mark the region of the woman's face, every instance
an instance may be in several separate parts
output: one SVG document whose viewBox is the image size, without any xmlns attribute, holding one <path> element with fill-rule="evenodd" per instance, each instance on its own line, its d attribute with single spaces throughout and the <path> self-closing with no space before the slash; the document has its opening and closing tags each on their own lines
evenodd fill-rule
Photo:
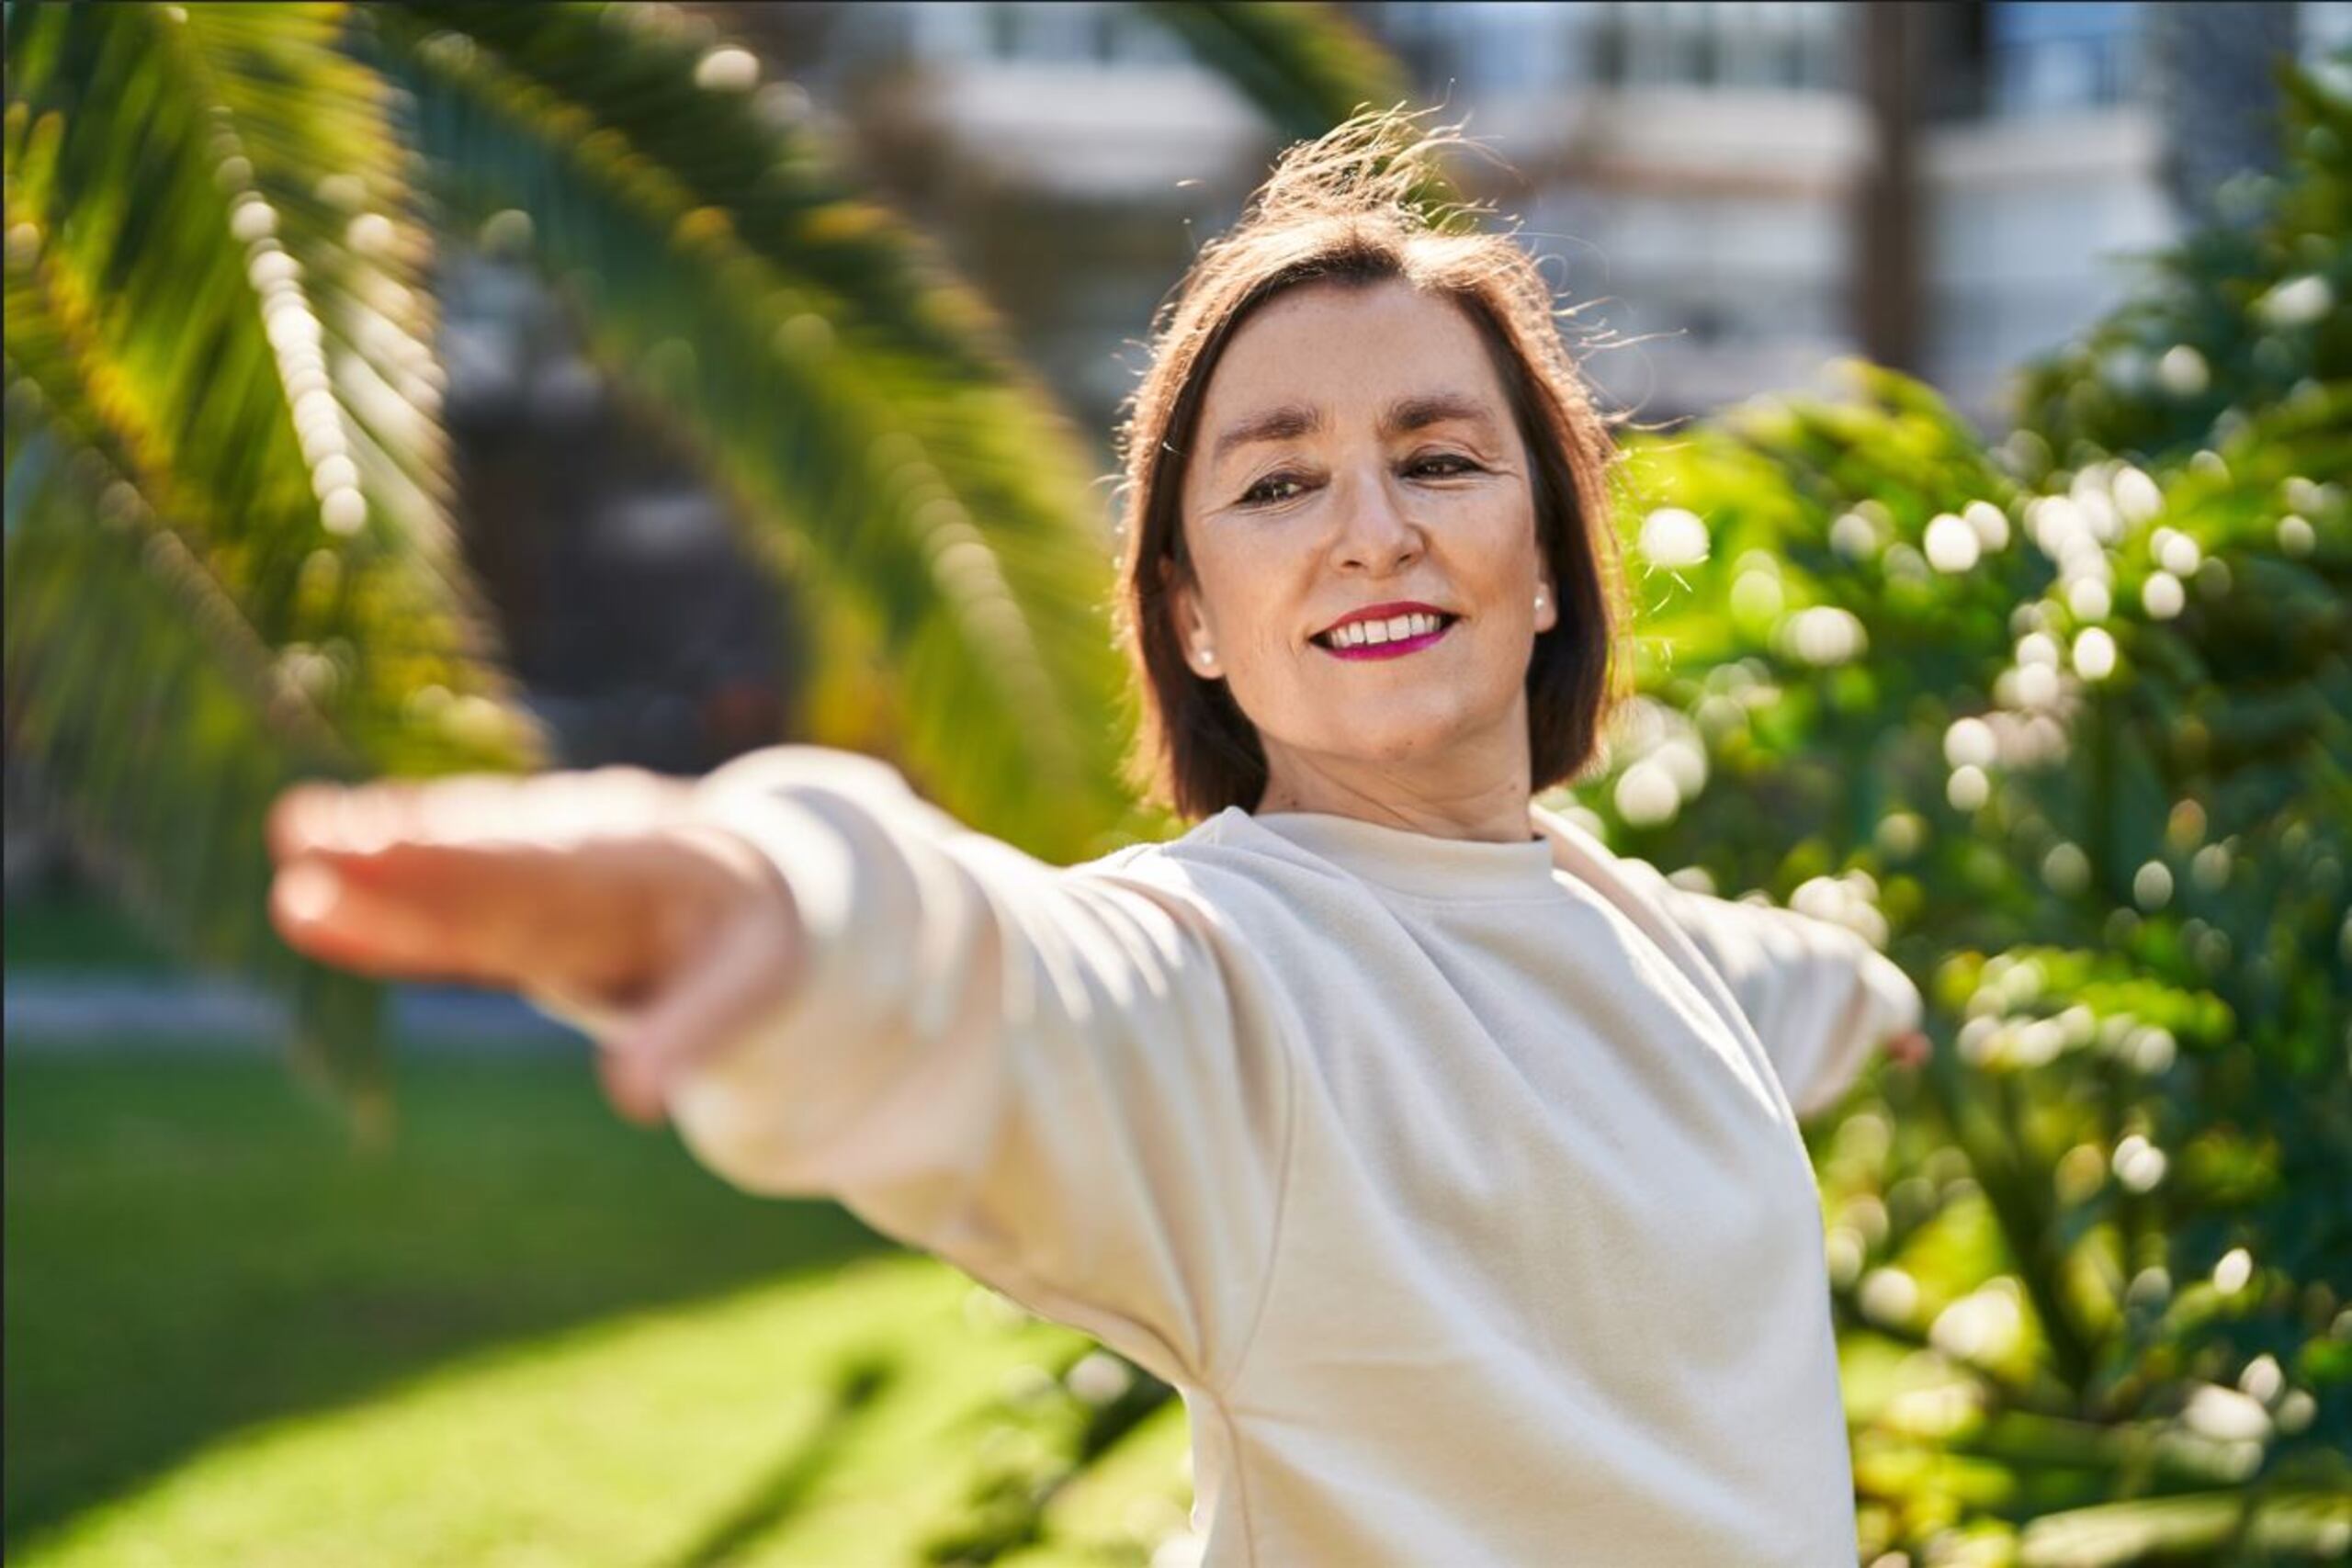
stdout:
<svg viewBox="0 0 2352 1568">
<path fill-rule="evenodd" d="M 1537 541 L 1529 459 L 1482 335 L 1459 306 L 1398 280 L 1367 287 L 1306 285 L 1272 299 L 1235 333 L 1212 377 L 1183 477 L 1183 518 L 1194 580 L 1171 583 L 1177 630 L 1194 672 L 1223 681 L 1261 737 L 1271 771 L 1266 806 L 1340 792 L 1447 795 L 1528 786 L 1525 683 L 1534 636 L 1557 622 L 1556 594 Z"/>
</svg>

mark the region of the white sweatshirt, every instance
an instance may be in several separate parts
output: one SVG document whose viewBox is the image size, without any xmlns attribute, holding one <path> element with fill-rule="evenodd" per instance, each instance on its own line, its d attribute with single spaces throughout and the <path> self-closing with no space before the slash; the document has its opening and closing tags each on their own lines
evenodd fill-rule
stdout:
<svg viewBox="0 0 2352 1568">
<path fill-rule="evenodd" d="M 701 807 L 771 855 L 798 898 L 812 952 L 805 987 L 673 1089 L 671 1113 L 694 1155 L 732 1183 L 761 1193 L 835 1195 L 867 1222 L 1121 1351 L 1181 1390 L 1189 1412 L 1206 1563 L 1851 1568 L 1857 1535 L 1815 1187 L 1795 1118 L 1835 1100 L 1874 1044 L 1919 1020 L 1920 997 L 1900 970 L 1852 932 L 1792 912 L 1692 894 L 1539 807 L 1525 843 L 1449 840 L 1325 815 L 1219 813 L 1178 840 L 1057 870 L 955 822 L 875 761 L 815 748 L 775 748 L 736 760 L 698 786 Z"/>
</svg>

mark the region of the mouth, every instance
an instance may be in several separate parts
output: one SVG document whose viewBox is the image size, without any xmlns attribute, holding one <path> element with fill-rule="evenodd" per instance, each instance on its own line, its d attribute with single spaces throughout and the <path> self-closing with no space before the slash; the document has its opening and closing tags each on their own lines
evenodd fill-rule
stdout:
<svg viewBox="0 0 2352 1568">
<path fill-rule="evenodd" d="M 1333 657 L 1349 660 L 1397 658 L 1427 649 L 1441 641 L 1461 616 L 1443 612 L 1419 609 L 1385 617 L 1351 619 L 1308 639 Z"/>
</svg>

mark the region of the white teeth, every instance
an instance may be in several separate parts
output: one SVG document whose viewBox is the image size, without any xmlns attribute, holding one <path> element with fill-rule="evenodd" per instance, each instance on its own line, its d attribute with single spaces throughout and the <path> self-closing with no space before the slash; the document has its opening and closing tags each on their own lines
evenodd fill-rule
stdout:
<svg viewBox="0 0 2352 1568">
<path fill-rule="evenodd" d="M 1352 622 L 1323 636 L 1321 640 L 1331 648 L 1351 648 L 1434 635 L 1444 627 L 1445 620 L 1440 615 L 1419 613 L 1381 620 Z"/>
</svg>

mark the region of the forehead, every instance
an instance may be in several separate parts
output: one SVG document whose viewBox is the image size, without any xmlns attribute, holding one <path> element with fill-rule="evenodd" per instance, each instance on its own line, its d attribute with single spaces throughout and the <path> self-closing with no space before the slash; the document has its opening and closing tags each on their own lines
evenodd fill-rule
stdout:
<svg viewBox="0 0 2352 1568">
<path fill-rule="evenodd" d="M 1213 374 L 1203 401 L 1203 433 L 1212 436 L 1224 422 L 1269 405 L 1294 403 L 1340 412 L 1385 406 L 1399 397 L 1442 389 L 1473 393 L 1489 400 L 1498 418 L 1504 414 L 1504 391 L 1483 337 L 1463 307 L 1446 297 L 1421 292 L 1400 279 L 1366 286 L 1317 283 L 1295 288 L 1269 300 L 1235 332 Z"/>
</svg>

